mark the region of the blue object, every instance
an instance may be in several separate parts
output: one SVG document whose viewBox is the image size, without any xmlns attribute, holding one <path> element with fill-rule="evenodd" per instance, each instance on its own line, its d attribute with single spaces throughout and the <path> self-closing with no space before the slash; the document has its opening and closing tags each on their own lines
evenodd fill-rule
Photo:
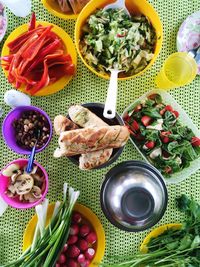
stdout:
<svg viewBox="0 0 200 267">
<path fill-rule="evenodd" d="M 33 148 L 32 149 L 31 153 L 29 157 L 28 164 L 26 170 L 27 173 L 31 173 L 31 172 L 33 168 L 33 164 L 35 156 L 36 148 L 37 143 L 40 136 L 40 130 L 38 130 L 38 134 L 37 139 Z"/>
</svg>

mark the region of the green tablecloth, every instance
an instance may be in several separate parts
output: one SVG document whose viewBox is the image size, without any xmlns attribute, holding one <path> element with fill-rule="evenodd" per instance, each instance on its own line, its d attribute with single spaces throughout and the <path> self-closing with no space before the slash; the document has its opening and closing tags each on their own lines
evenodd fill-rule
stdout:
<svg viewBox="0 0 200 267">
<path fill-rule="evenodd" d="M 62 191 L 63 183 L 67 181 L 72 186 L 77 189 L 82 190 L 79 201 L 92 209 L 100 219 L 104 227 L 106 234 L 106 258 L 110 255 L 119 255 L 130 254 L 136 251 L 143 238 L 149 232 L 133 233 L 127 233 L 117 229 L 108 222 L 101 211 L 99 198 L 100 186 L 106 172 L 112 167 L 118 163 L 126 160 L 135 159 L 141 160 L 141 157 L 129 141 L 118 161 L 105 169 L 87 172 L 81 171 L 66 158 L 54 159 L 52 156 L 54 150 L 57 145 L 57 137 L 54 136 L 48 148 L 44 151 L 35 157 L 46 169 L 49 175 L 49 188 L 48 199 L 52 202 L 62 198 Z M 179 27 L 183 20 L 190 14 L 199 9 L 199 0 L 189 0 L 185 1 L 179 0 L 150 0 L 151 4 L 155 7 L 162 21 L 164 30 L 164 39 L 161 53 L 153 67 L 142 76 L 132 80 L 119 83 L 119 89 L 117 110 L 120 114 L 128 104 L 140 96 L 154 87 L 154 79 L 164 60 L 168 55 L 176 51 L 176 35 Z M 68 106 L 75 103 L 100 102 L 104 103 L 108 82 L 97 77 L 87 69 L 79 59 L 77 75 L 64 90 L 54 95 L 46 97 L 32 97 L 32 104 L 40 107 L 48 113 L 53 121 L 56 114 L 66 114 Z M 34 213 L 34 209 L 30 210 L 16 210 L 9 207 L 2 217 L 0 217 L 0 263 L 4 263 L 18 257 L 21 252 L 23 232 L 28 221 Z M 185 192 L 200 201 L 200 196 L 199 192 L 200 184 L 200 170 L 185 181 L 177 185 L 172 185 L 168 186 L 169 196 L 169 202 L 167 210 L 159 224 L 181 221 L 182 215 L 176 210 L 174 198 Z M 181 106 L 182 106 L 198 127 L 200 127 L 200 78 L 199 76 L 188 86 L 177 89 L 170 92 Z M 74 21 L 64 21 L 48 13 L 44 8 L 40 0 L 33 0 L 33 9 L 36 13 L 38 20 L 45 20 L 57 24 L 68 32 L 73 39 L 74 33 Z M 0 139 L 0 169 L 12 160 L 21 157 L 11 151 L 5 144 L 1 134 Z M 28 19 L 20 19 L 9 13 L 9 19 L 7 35 L 11 33 L 15 28 L 28 21 Z M 3 98 L 4 92 L 11 88 L 1 71 L 1 85 L 0 104 L 7 114 L 9 108 L 4 105 Z M 0 118 L 1 125 L 3 118 Z"/>
</svg>

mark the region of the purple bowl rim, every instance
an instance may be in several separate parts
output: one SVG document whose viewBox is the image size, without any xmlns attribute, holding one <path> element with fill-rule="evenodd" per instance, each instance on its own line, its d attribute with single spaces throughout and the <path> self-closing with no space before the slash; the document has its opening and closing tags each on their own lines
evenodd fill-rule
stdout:
<svg viewBox="0 0 200 267">
<path fill-rule="evenodd" d="M 51 120 L 49 116 L 45 111 L 40 108 L 39 107 L 30 105 L 31 106 L 19 106 L 11 110 L 6 116 L 3 121 L 2 126 L 2 134 L 5 141 L 5 142 L 9 148 L 16 152 L 16 153 L 24 155 L 29 155 L 31 152 L 31 150 L 29 151 L 25 149 L 21 148 L 22 151 L 24 151 L 23 153 L 18 150 L 19 149 L 14 148 L 8 144 L 6 135 L 5 134 L 5 124 L 10 115 L 14 113 L 17 109 L 18 110 L 25 108 L 30 108 L 32 110 L 37 111 L 43 115 L 44 115 L 48 122 L 50 127 L 50 131 L 49 138 L 45 145 L 39 149 L 36 149 L 36 153 L 38 153 L 45 149 L 48 145 L 50 142 L 52 138 L 53 133 L 53 129 Z M 20 147 L 17 145 L 16 143 L 16 147 Z"/>
<path fill-rule="evenodd" d="M 3 195 L 0 191 L 0 195 L 5 202 L 10 206 L 17 209 L 27 209 L 32 208 L 39 204 L 43 201 L 46 196 L 48 192 L 49 185 L 48 174 L 45 168 L 38 162 L 34 160 L 34 164 L 36 165 L 41 169 L 45 176 L 45 180 L 46 186 L 41 198 L 38 201 L 30 203 L 24 203 L 25 206 L 23 207 L 23 203 L 20 203 L 21 206 L 19 208 L 18 203 L 14 204 L 13 205 L 7 202 L 7 199 L 5 199 L 4 194 Z M 2 171 L 10 165 L 16 163 L 20 161 L 27 161 L 28 164 L 28 159 L 23 158 L 19 158 L 19 159 L 14 160 L 8 163 L 0 172 L 1 176 L 2 174 L 3 176 Z"/>
</svg>

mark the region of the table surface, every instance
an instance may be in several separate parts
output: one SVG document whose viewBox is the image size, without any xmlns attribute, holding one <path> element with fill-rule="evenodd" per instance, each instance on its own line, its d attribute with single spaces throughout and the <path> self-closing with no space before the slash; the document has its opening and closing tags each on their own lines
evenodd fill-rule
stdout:
<svg viewBox="0 0 200 267">
<path fill-rule="evenodd" d="M 127 160 L 143 160 L 129 141 L 118 161 L 106 168 L 100 170 L 90 171 L 81 171 L 71 162 L 66 158 L 57 159 L 53 158 L 53 152 L 57 145 L 57 137 L 54 136 L 48 148 L 40 154 L 36 156 L 36 160 L 40 162 L 46 169 L 49 175 L 49 192 L 47 196 L 51 202 L 62 199 L 62 191 L 63 183 L 67 182 L 73 187 L 81 191 L 79 202 L 91 208 L 97 215 L 101 221 L 105 230 L 106 236 L 106 250 L 105 259 L 108 259 L 109 255 L 130 255 L 137 251 L 141 242 L 149 230 L 139 233 L 127 233 L 117 229 L 109 223 L 102 213 L 100 206 L 100 186 L 106 172 L 118 163 Z M 199 0 L 184 1 L 180 0 L 148 0 L 156 9 L 162 21 L 164 30 L 164 39 L 161 52 L 156 62 L 151 69 L 142 76 L 132 80 L 119 82 L 119 88 L 117 110 L 121 114 L 127 105 L 128 105 L 140 96 L 155 87 L 154 82 L 155 76 L 162 65 L 165 58 L 172 53 L 176 51 L 176 34 L 183 20 L 189 15 L 199 9 Z M 79 59 L 78 62 L 78 68 L 76 76 L 65 89 L 58 93 L 47 97 L 32 97 L 32 104 L 42 108 L 48 113 L 53 121 L 54 117 L 59 114 L 66 114 L 68 107 L 72 104 L 77 103 L 98 102 L 103 103 L 105 99 L 108 85 L 107 81 L 97 77 L 87 69 Z M 21 253 L 23 232 L 27 223 L 34 213 L 34 209 L 28 210 L 16 210 L 12 208 L 8 208 L 2 217 L 0 217 L 0 264 L 1 264 L 18 257 Z M 200 170 L 180 184 L 168 186 L 169 200 L 167 210 L 164 216 L 157 226 L 164 223 L 179 222 L 183 219 L 183 215 L 176 209 L 175 198 L 183 193 L 186 193 L 191 196 L 200 201 L 200 196 L 199 192 L 200 184 Z M 200 77 L 198 76 L 190 85 L 170 91 L 170 93 L 189 115 L 198 128 L 200 128 Z M 32 10 L 36 11 L 37 19 L 51 22 L 63 28 L 73 39 L 75 22 L 70 20 L 65 21 L 51 15 L 44 8 L 40 0 L 33 0 Z M 14 159 L 21 157 L 14 153 L 5 145 L 1 134 L 0 139 L 0 169 Z M 4 75 L 1 70 L 0 74 L 1 82 L 0 106 L 2 106 L 5 112 L 3 117 L 0 120 L 1 125 L 3 118 L 9 110 L 5 105 L 3 99 L 4 92 L 11 88 Z M 9 22 L 6 37 L 17 27 L 24 23 L 28 22 L 29 18 L 23 19 L 18 18 L 8 12 Z"/>
</svg>

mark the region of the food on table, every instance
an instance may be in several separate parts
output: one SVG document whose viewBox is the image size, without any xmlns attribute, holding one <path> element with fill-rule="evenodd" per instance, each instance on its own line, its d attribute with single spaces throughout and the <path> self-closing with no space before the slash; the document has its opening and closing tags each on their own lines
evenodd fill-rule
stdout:
<svg viewBox="0 0 200 267">
<path fill-rule="evenodd" d="M 24 166 L 23 168 L 16 164 L 12 164 L 7 167 L 7 168 L 3 170 L 2 174 L 5 176 L 10 177 L 9 185 L 6 192 L 7 195 L 12 198 L 17 198 L 22 202 L 34 202 L 41 198 L 43 193 L 45 189 L 45 179 L 44 175 L 42 171 L 38 166 L 34 165 L 32 171 L 29 173 L 26 172 L 26 167 L 28 166 Z"/>
<path fill-rule="evenodd" d="M 92 112 L 88 109 L 80 105 L 74 105 L 76 106 L 71 106 L 68 111 L 69 115 L 73 122 L 82 127 L 93 127 L 104 126 L 108 126 L 108 124 L 106 123 Z M 113 152 L 113 148 L 108 148 L 110 149 L 105 149 L 85 154 L 82 154 L 79 159 L 79 165 L 80 169 L 92 169 L 103 164 L 108 161 L 111 156 Z"/>
<path fill-rule="evenodd" d="M 183 125 L 179 120 L 179 113 L 170 105 L 166 105 L 159 94 L 151 94 L 144 101 L 140 101 L 130 108 L 123 118 L 130 131 L 132 139 L 148 160 L 167 177 L 169 177 L 174 173 L 181 171 L 183 169 L 188 167 L 192 161 L 200 157 L 200 138 L 195 136 L 192 130 L 187 125 Z"/>
<path fill-rule="evenodd" d="M 63 13 L 72 13 L 76 14 L 80 13 L 80 12 L 83 8 L 90 0 L 54 0 L 58 2 L 60 8 Z"/>
<path fill-rule="evenodd" d="M 10 54 L 1 58 L 5 62 L 1 64 L 8 73 L 8 81 L 13 84 L 14 84 L 17 89 L 24 85 L 26 91 L 32 95 L 34 95 L 43 88 L 54 83 L 62 77 L 67 75 L 70 76 L 74 74 L 75 68 L 70 55 L 66 50 L 62 41 L 52 30 L 54 26 L 44 26 L 40 25 L 36 26 L 36 19 L 34 13 L 33 14 L 29 26 L 28 31 L 17 37 L 11 42 L 7 44 L 10 50 Z"/>
<path fill-rule="evenodd" d="M 80 42 L 80 50 L 86 62 L 98 72 L 105 74 L 110 73 L 109 69 L 116 69 L 123 70 L 123 72 L 119 73 L 119 76 L 124 77 L 133 75 L 143 70 L 147 66 L 154 56 L 156 38 L 156 34 L 154 29 L 146 16 L 141 15 L 129 17 L 123 9 L 110 9 L 106 10 L 100 9 L 89 17 L 86 23 L 83 27 L 83 33 Z"/>
<path fill-rule="evenodd" d="M 54 153 L 54 157 L 69 156 L 88 153 L 89 152 L 95 151 L 107 148 L 116 148 L 121 147 L 125 145 L 129 137 L 129 130 L 124 126 L 115 125 L 117 126 L 89 127 L 81 129 L 64 132 L 61 133 L 59 139 L 59 144 L 60 148 L 57 148 Z"/>
<path fill-rule="evenodd" d="M 64 184 L 64 193 L 63 202 L 57 201 L 54 208 L 53 214 L 51 218 L 49 223 L 49 227 L 45 228 L 47 215 L 48 205 L 48 198 L 41 204 L 36 206 L 36 211 L 38 220 L 36 225 L 32 243 L 30 247 L 24 251 L 24 253 L 16 260 L 12 262 L 3 266 L 13 266 L 18 267 L 29 266 L 46 267 L 55 266 L 61 252 L 64 248 L 66 243 L 69 236 L 69 232 L 71 224 L 71 218 L 73 209 L 76 202 L 79 196 L 80 192 L 79 191 L 75 191 L 70 186 L 68 196 L 67 198 L 67 191 L 68 187 L 67 184 Z"/>
<path fill-rule="evenodd" d="M 115 267 L 123 266 L 130 267 L 134 266 L 137 267 L 143 266 L 154 267 L 156 266 L 161 267 L 180 267 L 178 266 L 187 267 L 200 267 L 200 258 L 199 254 L 200 248 L 200 205 L 193 199 L 188 199 L 186 195 L 182 195 L 178 200 L 178 204 L 179 210 L 185 213 L 186 217 L 185 221 L 180 229 L 176 229 L 170 228 L 160 235 L 156 237 L 152 237 L 150 241 L 147 245 L 148 253 L 139 253 L 132 256 L 124 257 L 125 260 L 123 262 L 110 264 L 102 264 L 106 267 L 110 266 Z M 117 261 L 118 257 L 117 256 L 113 260 Z"/>
<path fill-rule="evenodd" d="M 69 113 L 69 115 L 72 121 L 81 127 L 85 127 L 83 128 L 90 127 L 95 127 L 104 126 L 108 126 L 108 124 L 106 123 L 96 115 L 88 109 L 80 105 L 74 105 L 76 106 L 71 106 L 68 111 Z"/>
<path fill-rule="evenodd" d="M 54 128 L 57 135 L 60 135 L 61 133 L 62 132 L 70 130 L 78 129 L 79 127 L 69 119 L 65 116 L 61 115 L 57 115 L 54 119 Z"/>
<path fill-rule="evenodd" d="M 49 138 L 50 134 L 50 126 L 48 120 L 40 113 L 39 112 L 30 110 L 31 111 L 26 111 L 22 112 L 21 116 L 13 121 L 13 126 L 15 130 L 16 141 L 19 146 L 31 150 L 34 146 L 37 140 L 36 149 L 39 149 L 44 146 L 47 142 Z"/>
<path fill-rule="evenodd" d="M 0 42 L 4 36 L 6 30 L 7 24 L 7 20 L 6 18 L 3 4 L 0 2 Z"/>
<path fill-rule="evenodd" d="M 97 236 L 94 230 L 88 221 L 78 212 L 74 211 L 72 214 L 72 223 L 70 228 L 69 237 L 63 249 L 57 262 L 56 267 L 62 267 L 67 266 L 72 267 L 76 266 L 77 267 L 88 267 L 95 255 L 96 251 Z"/>
<path fill-rule="evenodd" d="M 31 100 L 29 96 L 23 93 L 13 89 L 6 91 L 4 95 L 4 100 L 6 104 L 12 108 L 14 108 L 20 106 L 30 106 L 31 104 Z"/>
</svg>

